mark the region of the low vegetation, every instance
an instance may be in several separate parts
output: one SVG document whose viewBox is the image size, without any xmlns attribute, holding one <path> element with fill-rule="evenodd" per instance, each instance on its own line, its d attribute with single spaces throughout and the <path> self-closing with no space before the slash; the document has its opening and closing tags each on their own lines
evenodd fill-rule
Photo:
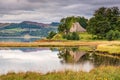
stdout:
<svg viewBox="0 0 120 80">
<path fill-rule="evenodd" d="M 86 41 L 90 41 L 94 40 L 93 35 L 86 33 L 88 32 L 85 32 L 81 33 L 71 33 L 67 35 L 63 35 L 62 33 L 58 33 L 51 38 L 51 40 L 64 40 L 62 41 L 69 40 L 73 40 Z M 51 36 L 52 36 L 52 35 L 51 34 Z M 95 35 L 94 36 L 95 38 Z M 75 39 L 74 40 L 74 38 L 75 38 Z"/>
<path fill-rule="evenodd" d="M 120 32 L 117 30 L 113 31 L 115 30 L 110 30 L 106 35 L 107 40 L 116 40 L 120 39 Z"/>
<path fill-rule="evenodd" d="M 98 45 L 96 51 L 103 52 L 111 54 L 120 54 L 120 44 L 116 43 L 118 44 L 104 44 Z"/>
<path fill-rule="evenodd" d="M 107 66 L 109 67 L 100 67 L 93 70 L 88 73 L 86 72 L 77 72 L 69 71 L 61 72 L 57 72 L 49 73 L 44 75 L 39 73 L 30 72 L 24 73 L 16 73 L 18 74 L 14 73 L 9 73 L 6 75 L 2 75 L 0 76 L 0 80 L 120 80 L 120 75 L 119 77 L 120 71 L 120 67 L 113 67 Z"/>
<path fill-rule="evenodd" d="M 63 39 L 63 38 L 62 34 L 59 33 L 57 34 L 53 37 L 52 38 L 51 40 L 62 40 L 63 41 L 67 39 Z"/>
<path fill-rule="evenodd" d="M 72 47 L 84 46 L 82 45 L 87 46 L 96 46 L 102 44 L 106 44 L 110 43 L 110 41 L 77 41 L 69 40 L 65 41 L 57 40 L 38 40 L 40 41 L 32 42 L 9 42 L 3 43 L 5 42 L 0 42 L 0 47 L 71 47 L 74 46 Z M 119 41 L 111 41 L 112 44 L 113 43 L 119 43 Z"/>
<path fill-rule="evenodd" d="M 63 35 L 63 39 L 70 40 L 80 40 L 79 34 L 75 32 L 71 32 L 73 33 L 65 34 Z"/>
<path fill-rule="evenodd" d="M 90 34 L 86 32 L 82 33 L 79 34 L 81 42 L 82 41 L 89 41 L 94 40 L 93 35 Z M 94 36 L 95 38 L 95 35 Z"/>
</svg>

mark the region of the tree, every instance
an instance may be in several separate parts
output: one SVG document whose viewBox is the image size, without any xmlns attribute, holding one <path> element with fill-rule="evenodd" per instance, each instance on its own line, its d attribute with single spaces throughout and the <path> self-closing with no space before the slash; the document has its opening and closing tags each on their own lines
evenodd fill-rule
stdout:
<svg viewBox="0 0 120 80">
<path fill-rule="evenodd" d="M 65 33 L 66 29 L 66 25 L 62 23 L 61 23 L 58 28 L 58 31 L 61 32 Z"/>
<path fill-rule="evenodd" d="M 75 21 L 75 17 L 73 16 L 71 17 L 69 17 L 61 19 L 61 22 L 58 28 L 59 33 L 60 32 L 64 32 L 62 33 L 68 34 L 72 25 Z"/>
<path fill-rule="evenodd" d="M 97 37 L 102 39 L 106 38 L 106 32 L 107 34 L 110 30 L 114 30 L 114 31 L 118 29 L 120 32 L 120 26 L 119 25 L 120 23 L 119 22 L 120 12 L 118 8 L 119 7 L 115 7 L 109 8 L 102 7 L 100 8 L 99 9 L 95 11 L 94 15 L 88 22 L 87 31 L 92 34 L 95 35 L 97 35 Z"/>
<path fill-rule="evenodd" d="M 56 33 L 52 31 L 48 34 L 48 35 L 47 39 L 51 39 L 58 33 Z"/>
<path fill-rule="evenodd" d="M 72 16 L 70 17 L 62 18 L 60 22 L 60 24 L 58 28 L 58 31 L 64 33 L 65 34 L 69 34 L 70 30 L 70 28 L 71 28 L 73 23 L 78 22 L 82 25 L 80 26 L 84 26 L 82 27 L 86 28 L 88 24 L 87 22 L 88 20 L 83 17 L 78 17 L 80 16 L 76 17 Z"/>
<path fill-rule="evenodd" d="M 117 29 L 116 31 L 110 30 L 106 35 L 107 40 L 116 40 L 120 38 L 120 33 Z"/>
<path fill-rule="evenodd" d="M 96 35 L 97 33 L 97 37 L 100 39 L 105 38 L 106 34 L 106 32 L 110 30 L 111 28 L 110 24 L 108 23 L 110 22 L 104 21 L 100 21 L 96 23 L 97 27 L 96 29 L 95 27 L 95 31 L 94 31 Z"/>
<path fill-rule="evenodd" d="M 79 23 L 82 27 L 86 29 L 86 28 L 88 25 L 87 21 L 88 23 L 88 19 L 87 19 L 83 17 L 78 16 L 77 18 L 76 16 L 76 21 L 79 22 Z"/>
</svg>

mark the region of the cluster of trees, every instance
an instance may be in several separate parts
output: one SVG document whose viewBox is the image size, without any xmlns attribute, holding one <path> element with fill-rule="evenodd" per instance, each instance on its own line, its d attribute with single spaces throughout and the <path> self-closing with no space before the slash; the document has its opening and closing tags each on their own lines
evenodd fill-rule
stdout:
<svg viewBox="0 0 120 80">
<path fill-rule="evenodd" d="M 71 17 L 62 18 L 60 22 L 60 24 L 58 28 L 58 30 L 59 32 L 64 34 L 63 37 L 64 38 L 68 40 L 79 40 L 80 38 L 78 33 L 76 32 L 72 32 L 71 34 L 70 29 L 73 23 L 78 22 L 79 22 L 79 24 L 85 28 L 87 27 L 87 22 L 88 20 L 86 18 L 78 16 L 78 17 L 71 16 Z"/>
<path fill-rule="evenodd" d="M 102 7 L 97 10 L 95 12 L 93 16 L 88 22 L 87 31 L 92 34 L 97 36 L 98 39 L 105 39 L 112 40 L 120 38 L 120 32 L 119 34 L 120 28 L 120 12 L 118 7 L 115 7 L 109 8 Z"/>
<path fill-rule="evenodd" d="M 63 38 L 69 40 L 79 40 L 80 38 L 78 33 L 76 32 L 70 32 L 70 28 L 71 28 L 73 23 L 77 22 L 81 23 L 79 24 L 84 27 L 85 28 L 86 28 L 88 24 L 87 23 L 88 19 L 87 19 L 83 17 L 78 16 L 78 17 L 71 16 L 71 17 L 62 18 L 60 22 L 60 25 L 58 27 L 58 32 L 63 34 Z M 52 31 L 52 32 L 49 33 L 47 38 L 50 39 L 55 35 L 56 35 L 56 33 Z"/>
<path fill-rule="evenodd" d="M 70 29 L 73 23 L 78 22 L 79 22 L 80 25 L 86 29 L 86 28 L 88 24 L 87 23 L 88 19 L 87 19 L 83 17 L 78 16 L 78 17 L 71 16 L 71 17 L 62 18 L 60 22 L 60 24 L 58 28 L 58 31 L 63 33 L 63 32 L 67 34 L 70 32 Z"/>
<path fill-rule="evenodd" d="M 118 7 L 112 7 L 110 8 L 102 7 L 100 8 L 94 12 L 94 13 L 93 17 L 89 19 L 89 20 L 83 17 L 74 17 L 74 16 L 63 18 L 61 19 L 60 24 L 58 27 L 58 32 L 63 34 L 63 38 L 67 39 L 68 40 L 79 40 L 80 38 L 79 39 L 79 34 L 76 32 L 72 33 L 71 34 L 70 29 L 73 23 L 78 22 L 79 22 L 79 23 L 83 28 L 87 29 L 87 32 L 93 35 L 95 35 L 95 38 L 93 39 L 104 39 L 113 40 L 120 39 L 120 11 Z M 49 34 L 49 36 L 52 35 L 54 34 Z"/>
</svg>

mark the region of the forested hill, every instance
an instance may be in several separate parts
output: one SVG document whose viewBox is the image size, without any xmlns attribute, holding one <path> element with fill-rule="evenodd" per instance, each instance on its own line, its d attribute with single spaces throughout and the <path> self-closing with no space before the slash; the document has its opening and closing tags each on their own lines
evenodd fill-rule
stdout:
<svg viewBox="0 0 120 80">
<path fill-rule="evenodd" d="M 27 35 L 34 36 L 44 37 L 48 35 L 47 34 L 51 31 L 57 31 L 57 26 L 60 24 L 56 22 L 53 22 L 50 24 L 39 23 L 35 22 L 28 21 L 24 21 L 20 23 L 0 23 L 0 36 L 5 36 L 3 37 L 8 36 L 23 36 L 27 34 Z"/>
</svg>

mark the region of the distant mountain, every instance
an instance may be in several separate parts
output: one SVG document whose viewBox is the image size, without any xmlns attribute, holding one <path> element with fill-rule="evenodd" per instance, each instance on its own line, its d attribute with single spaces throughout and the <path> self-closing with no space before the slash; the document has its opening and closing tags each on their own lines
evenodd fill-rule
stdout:
<svg viewBox="0 0 120 80">
<path fill-rule="evenodd" d="M 8 36 L 22 36 L 26 35 L 35 36 L 43 37 L 47 36 L 50 31 L 55 31 L 56 32 L 57 31 L 57 27 L 59 24 L 54 22 L 50 24 L 39 23 L 37 22 L 28 21 L 24 21 L 20 23 L 8 23 L 10 24 L 6 23 L 0 23 L 0 36 L 5 36 L 3 37 Z"/>
<path fill-rule="evenodd" d="M 49 27 L 51 25 L 49 24 L 40 23 L 28 21 L 24 21 L 24 22 L 21 23 L 26 23 L 26 24 L 39 26 L 45 27 Z"/>
<path fill-rule="evenodd" d="M 12 23 L 0 23 L 0 27 L 4 27 L 10 25 Z"/>
<path fill-rule="evenodd" d="M 53 26 L 57 26 L 61 23 L 57 22 L 53 22 L 49 25 Z"/>
</svg>

